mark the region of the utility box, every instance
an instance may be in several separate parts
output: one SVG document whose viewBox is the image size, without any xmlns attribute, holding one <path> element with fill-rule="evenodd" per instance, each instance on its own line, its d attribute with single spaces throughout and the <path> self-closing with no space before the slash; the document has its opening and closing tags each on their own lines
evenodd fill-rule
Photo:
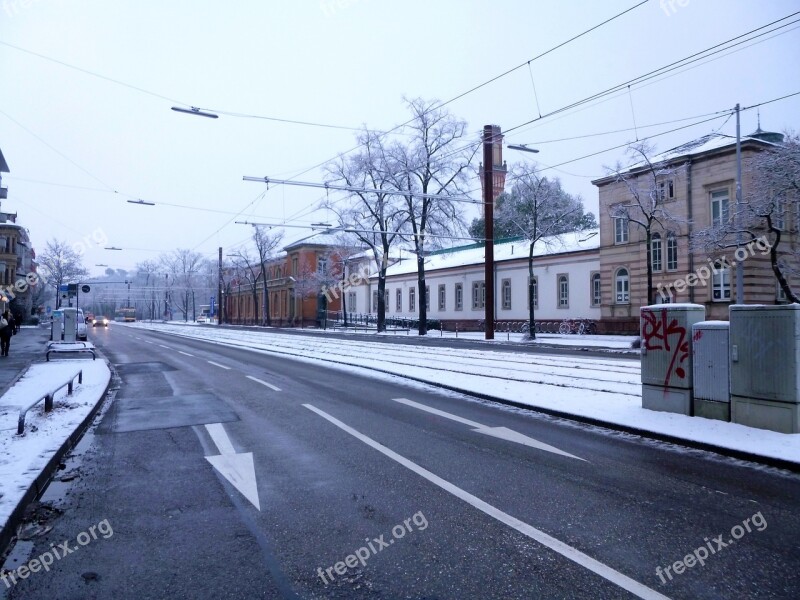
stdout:
<svg viewBox="0 0 800 600">
<path fill-rule="evenodd" d="M 640 312 L 642 402 L 643 408 L 689 415 L 693 415 L 692 364 L 692 325 L 705 320 L 705 307 L 695 304 L 662 304 L 641 307 Z"/>
<path fill-rule="evenodd" d="M 693 385 L 694 383 L 693 404 L 694 416 L 730 421 L 730 406 L 729 321 L 703 321 L 692 325 Z"/>
<path fill-rule="evenodd" d="M 786 433 L 800 433 L 800 304 L 771 306 L 747 305 L 734 305 L 730 307 L 730 350 L 731 418 L 734 423 Z"/>
<path fill-rule="evenodd" d="M 64 326 L 64 333 L 63 340 L 66 342 L 76 343 L 77 329 L 77 308 L 65 308 L 61 311 L 63 312 Z"/>
<path fill-rule="evenodd" d="M 51 341 L 61 341 L 63 336 L 63 310 L 55 310 L 52 312 L 51 333 Z"/>
</svg>

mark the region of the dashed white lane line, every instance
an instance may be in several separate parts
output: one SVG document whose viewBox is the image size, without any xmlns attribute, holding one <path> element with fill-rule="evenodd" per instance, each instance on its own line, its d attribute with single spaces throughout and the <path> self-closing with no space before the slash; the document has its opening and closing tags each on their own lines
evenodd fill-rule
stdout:
<svg viewBox="0 0 800 600">
<path fill-rule="evenodd" d="M 275 391 L 281 391 L 281 389 L 276 386 L 272 384 L 252 376 L 248 375 L 246 377 L 251 380 L 261 384 Z"/>
<path fill-rule="evenodd" d="M 213 365 L 224 369 L 229 370 L 232 368 L 209 360 L 208 363 Z"/>
<path fill-rule="evenodd" d="M 190 357 L 194 357 L 194 355 L 183 351 L 178 351 L 179 353 Z"/>
<path fill-rule="evenodd" d="M 161 347 L 167 349 L 171 349 L 170 347 L 162 344 L 157 344 Z"/>
<path fill-rule="evenodd" d="M 668 597 L 640 583 L 544 532 L 508 514 L 420 466 L 369 437 L 359 432 L 341 421 L 310 404 L 302 405 L 357 439 L 427 480 L 489 516 L 512 528 L 579 565 L 589 570 L 644 600 L 669 600 Z"/>
</svg>

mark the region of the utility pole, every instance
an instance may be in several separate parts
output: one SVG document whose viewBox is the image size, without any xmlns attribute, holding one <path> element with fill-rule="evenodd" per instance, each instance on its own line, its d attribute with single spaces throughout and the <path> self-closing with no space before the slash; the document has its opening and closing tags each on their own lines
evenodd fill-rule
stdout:
<svg viewBox="0 0 800 600">
<path fill-rule="evenodd" d="M 494 339 L 495 291 L 494 262 L 494 225 L 493 221 L 494 213 L 495 186 L 502 192 L 505 181 L 506 168 L 502 162 L 502 138 L 500 126 L 494 125 L 485 125 L 483 133 L 483 166 L 482 179 L 484 206 L 485 236 L 485 339 L 490 340 Z M 497 177 L 497 186 L 494 185 Z"/>
<path fill-rule="evenodd" d="M 736 114 L 736 164 L 737 168 L 736 185 L 736 210 L 734 222 L 736 229 L 736 238 L 737 250 L 741 247 L 742 243 L 741 218 L 742 190 L 742 173 L 741 150 L 740 117 L 740 106 L 738 102 L 735 108 Z M 737 260 L 736 269 L 736 304 L 744 304 L 743 273 L 743 261 Z"/>
<path fill-rule="evenodd" d="M 217 316 L 218 326 L 223 325 L 223 317 L 222 294 L 223 286 L 222 279 L 223 251 L 222 247 L 219 247 L 218 252 L 218 285 Z"/>
</svg>

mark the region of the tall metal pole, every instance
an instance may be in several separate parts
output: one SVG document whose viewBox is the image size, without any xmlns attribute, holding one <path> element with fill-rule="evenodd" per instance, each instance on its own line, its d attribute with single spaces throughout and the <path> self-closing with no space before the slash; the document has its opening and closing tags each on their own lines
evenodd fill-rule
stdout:
<svg viewBox="0 0 800 600">
<path fill-rule="evenodd" d="M 742 173 L 741 150 L 740 117 L 740 106 L 738 102 L 735 108 L 736 112 L 736 165 L 737 169 L 736 184 L 736 210 L 734 222 L 736 229 L 736 236 L 737 250 L 742 244 L 741 217 L 742 191 Z M 743 271 L 743 261 L 737 261 L 736 268 L 736 304 L 744 304 Z"/>
<path fill-rule="evenodd" d="M 218 283 L 217 316 L 218 326 L 221 326 L 223 321 L 222 294 L 223 287 L 222 278 L 222 271 L 223 251 L 222 247 L 219 247 L 218 252 Z"/>
<path fill-rule="evenodd" d="M 485 340 L 494 340 L 494 226 L 493 222 L 494 202 L 493 168 L 494 164 L 493 151 L 493 138 L 494 128 L 490 125 L 485 125 L 483 135 L 483 171 L 484 183 L 483 187 L 484 203 L 485 239 Z"/>
</svg>

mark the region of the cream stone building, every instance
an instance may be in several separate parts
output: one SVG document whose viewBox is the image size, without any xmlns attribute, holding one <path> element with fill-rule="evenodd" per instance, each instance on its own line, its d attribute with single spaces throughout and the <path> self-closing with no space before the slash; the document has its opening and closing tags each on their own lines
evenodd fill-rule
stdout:
<svg viewBox="0 0 800 600">
<path fill-rule="evenodd" d="M 774 304 L 784 301 L 770 267 L 768 254 L 759 247 L 723 250 L 711 253 L 693 248 L 690 244 L 693 234 L 733 215 L 736 199 L 736 138 L 719 134 L 712 134 L 654 157 L 666 167 L 657 172 L 655 188 L 658 200 L 673 219 L 666 221 L 664 227 L 655 225 L 652 230 L 651 248 L 647 248 L 644 228 L 619 216 L 614 207 L 631 201 L 629 186 L 612 175 L 593 181 L 599 192 L 601 299 L 601 315 L 604 331 L 637 332 L 640 307 L 647 304 L 647 251 L 651 252 L 653 268 L 653 287 L 660 302 L 689 302 L 705 305 L 708 319 L 728 319 L 728 306 L 733 303 Z M 783 141 L 782 134 L 765 132 L 760 129 L 741 140 L 742 162 L 746 165 L 755 154 Z M 735 299 L 735 261 L 742 257 L 744 299 Z M 633 167 L 624 176 L 633 181 L 646 178 L 653 180 L 653 173 L 646 167 Z M 746 198 L 749 178 L 744 168 L 742 198 Z M 797 222 L 791 223 L 787 214 L 787 233 L 796 232 Z"/>
</svg>

